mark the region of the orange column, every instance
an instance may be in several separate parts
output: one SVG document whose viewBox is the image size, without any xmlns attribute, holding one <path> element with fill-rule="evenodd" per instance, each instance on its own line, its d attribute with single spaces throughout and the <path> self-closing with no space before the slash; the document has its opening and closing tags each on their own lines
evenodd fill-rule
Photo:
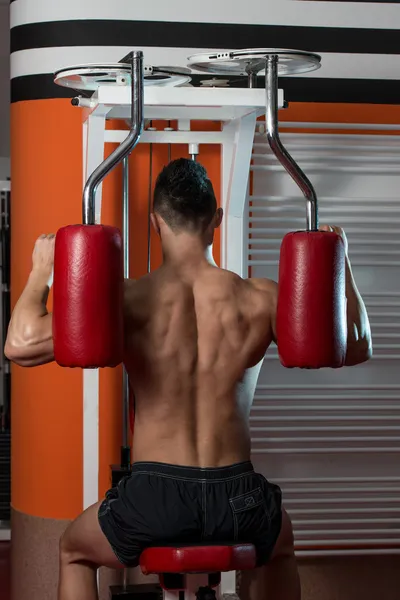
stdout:
<svg viewBox="0 0 400 600">
<path fill-rule="evenodd" d="M 65 370 L 53 364 L 33 369 L 12 366 L 12 584 L 14 600 L 42 599 L 50 588 L 55 593 L 58 539 L 67 522 L 82 509 L 82 373 L 78 370 Z M 26 282 L 31 266 L 31 256 L 35 240 L 42 232 L 52 232 L 69 223 L 79 222 L 82 179 L 81 141 L 81 121 L 79 113 L 72 110 L 67 100 L 40 100 L 13 104 L 11 111 L 12 218 L 11 229 L 11 301 L 14 306 Z"/>
</svg>

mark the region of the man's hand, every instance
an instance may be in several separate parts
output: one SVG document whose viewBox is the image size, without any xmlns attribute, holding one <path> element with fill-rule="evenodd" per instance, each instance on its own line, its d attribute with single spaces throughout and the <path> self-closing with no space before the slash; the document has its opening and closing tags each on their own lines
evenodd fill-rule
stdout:
<svg viewBox="0 0 400 600">
<path fill-rule="evenodd" d="M 32 259 L 32 269 L 34 272 L 38 272 L 44 275 L 47 279 L 51 277 L 54 263 L 54 258 L 55 234 L 42 234 L 36 241 L 33 252 Z"/>
<path fill-rule="evenodd" d="M 347 237 L 343 229 L 339 227 L 335 226 L 326 225 L 322 225 L 319 227 L 319 231 L 334 232 L 341 237 L 344 243 L 345 251 L 347 257 L 348 255 L 348 242 Z"/>
</svg>

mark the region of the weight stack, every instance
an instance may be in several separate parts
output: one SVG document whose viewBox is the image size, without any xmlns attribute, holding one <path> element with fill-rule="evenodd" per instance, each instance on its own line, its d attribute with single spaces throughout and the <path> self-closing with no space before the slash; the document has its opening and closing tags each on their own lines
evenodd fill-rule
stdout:
<svg viewBox="0 0 400 600">
<path fill-rule="evenodd" d="M 11 434 L 8 432 L 0 433 L 0 521 L 10 521 L 11 484 Z"/>
</svg>

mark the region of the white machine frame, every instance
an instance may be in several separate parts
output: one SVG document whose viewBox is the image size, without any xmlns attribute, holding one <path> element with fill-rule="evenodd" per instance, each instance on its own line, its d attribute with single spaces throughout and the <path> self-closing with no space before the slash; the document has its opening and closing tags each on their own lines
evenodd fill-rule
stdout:
<svg viewBox="0 0 400 600">
<path fill-rule="evenodd" d="M 178 120 L 177 131 L 144 131 L 139 142 L 171 144 L 218 144 L 222 146 L 221 172 L 222 178 L 221 203 L 225 213 L 222 231 L 221 266 L 247 278 L 248 270 L 247 241 L 248 237 L 246 213 L 248 202 L 248 186 L 253 144 L 257 118 L 265 113 L 266 94 L 265 89 L 209 88 L 144 86 L 144 120 Z M 131 97 L 130 86 L 100 86 L 83 110 L 83 185 L 94 170 L 104 159 L 105 142 L 119 143 L 128 135 L 126 130 L 106 130 L 106 119 L 130 120 L 131 111 Z M 98 478 L 99 468 L 99 370 L 83 370 L 83 403 L 84 407 L 83 440 L 83 504 L 84 509 L 99 500 Z M 191 131 L 190 126 L 192 120 L 221 121 L 221 131 Z M 221 589 L 227 593 L 235 594 L 235 573 L 222 573 Z M 97 189 L 95 211 L 96 223 L 101 223 L 102 185 Z M 283 91 L 279 90 L 279 108 L 284 104 Z M 176 596 L 174 592 L 164 592 L 169 600 Z M 194 596 L 194 591 L 188 590 L 188 594 Z"/>
</svg>

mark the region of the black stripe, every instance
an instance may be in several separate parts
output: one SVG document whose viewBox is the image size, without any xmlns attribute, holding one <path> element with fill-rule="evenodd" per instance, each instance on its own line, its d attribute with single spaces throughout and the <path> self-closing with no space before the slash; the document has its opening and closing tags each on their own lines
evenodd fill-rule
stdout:
<svg viewBox="0 0 400 600">
<path fill-rule="evenodd" d="M 399 30 L 320 27 L 310 27 L 240 24 L 157 22 L 149 21 L 74 20 L 52 22 L 34 23 L 18 26 L 11 29 L 11 52 L 28 49 L 51 47 L 92 46 L 128 46 L 144 47 L 156 45 L 160 47 L 203 48 L 230 48 L 265 47 L 292 48 L 320 52 L 388 54 L 400 54 Z"/>
<path fill-rule="evenodd" d="M 34 100 L 58 98 L 71 98 L 79 94 L 67 88 L 57 86 L 54 82 L 54 76 L 51 74 L 39 74 L 37 75 L 32 75 L 17 77 L 11 80 L 11 103 L 26 100 Z"/>
<path fill-rule="evenodd" d="M 330 102 L 384 104 L 397 104 L 400 96 L 400 80 L 394 80 L 346 79 L 302 78 L 289 77 L 280 79 L 280 86 L 285 92 L 285 99 L 289 102 Z M 11 102 L 27 100 L 47 99 L 56 98 L 71 98 L 79 94 L 67 88 L 60 87 L 54 84 L 52 74 L 42 74 L 14 78 L 11 82 Z M 246 87 L 247 83 L 245 78 L 234 78 L 236 87 Z M 194 85 L 199 85 L 200 79 L 204 80 L 208 76 L 194 76 L 193 81 Z M 259 87 L 264 85 L 263 78 L 260 78 Z"/>
</svg>

